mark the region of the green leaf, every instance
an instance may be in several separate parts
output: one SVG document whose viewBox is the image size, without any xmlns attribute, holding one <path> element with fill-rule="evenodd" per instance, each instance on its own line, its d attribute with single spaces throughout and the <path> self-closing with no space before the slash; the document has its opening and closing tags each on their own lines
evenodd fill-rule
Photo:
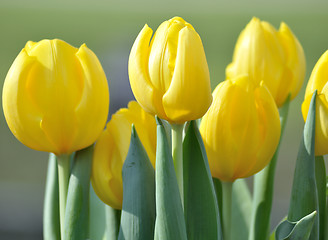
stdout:
<svg viewBox="0 0 328 240">
<path fill-rule="evenodd" d="M 58 176 L 57 163 L 56 156 L 50 152 L 49 158 L 47 176 L 45 194 L 44 204 L 43 221 L 43 236 L 45 240 L 56 240 L 60 239 L 60 226 L 59 203 L 59 191 Z"/>
<path fill-rule="evenodd" d="M 270 222 L 270 218 L 272 206 L 274 186 L 274 180 L 276 167 L 280 145 L 283 133 L 285 128 L 288 115 L 289 106 L 290 102 L 290 97 L 289 95 L 283 106 L 280 110 L 281 134 L 280 141 L 275 153 L 270 162 L 264 169 L 255 175 L 254 180 L 254 195 L 252 211 L 251 218 L 251 223 L 249 236 L 249 240 L 260 240 L 267 239 L 269 234 Z"/>
<path fill-rule="evenodd" d="M 188 240 L 199 239 L 205 239 L 209 240 L 214 239 L 222 239 L 221 228 L 218 205 L 214 187 L 202 138 L 199 132 L 195 121 L 191 121 L 184 139 L 183 146 L 183 153 L 184 195 L 184 208 Z"/>
<path fill-rule="evenodd" d="M 315 124 L 316 92 L 314 92 L 310 105 L 308 114 L 306 122 L 304 127 L 303 138 L 302 138 L 297 158 L 292 189 L 290 204 L 288 215 L 288 221 L 294 222 L 313 212 L 318 210 L 318 202 L 316 182 L 315 175 L 315 158 L 314 154 L 315 130 Z M 318 218 L 316 218 L 310 237 L 310 239 L 319 239 L 319 227 Z"/>
<path fill-rule="evenodd" d="M 174 168 L 173 161 L 165 130 L 162 121 L 156 116 L 157 126 L 157 138 L 156 161 L 156 212 L 157 214 L 155 226 L 155 239 L 164 240 L 173 239 L 186 240 L 187 238 L 185 222 L 181 200 Z"/>
<path fill-rule="evenodd" d="M 232 221 L 232 230 L 231 234 L 232 240 L 244 240 L 246 236 L 248 236 L 249 232 L 250 222 L 252 211 L 252 200 L 250 192 L 245 180 L 243 179 L 239 179 L 234 182 L 233 186 L 232 195 L 232 217 L 231 215 Z"/>
<path fill-rule="evenodd" d="M 128 153 L 122 169 L 123 185 L 123 201 L 121 219 L 121 224 L 118 239 L 136 240 L 140 239 L 141 240 L 153 239 L 154 235 L 155 215 L 155 173 L 145 150 L 136 132 L 134 125 L 132 125 L 132 129 L 130 145 Z"/>
<path fill-rule="evenodd" d="M 315 221 L 316 217 L 316 211 L 313 212 L 296 222 L 291 222 L 287 220 L 280 223 L 278 227 L 277 228 L 275 235 L 276 236 L 276 240 L 305 240 L 309 239 L 313 225 Z"/>
<path fill-rule="evenodd" d="M 318 201 L 319 207 L 318 211 L 319 221 L 319 239 L 324 239 L 325 229 L 325 224 L 326 218 L 325 220 L 326 208 L 326 171 L 325 164 L 323 156 L 319 156 L 315 158 L 315 169 L 316 183 L 318 195 Z"/>
<path fill-rule="evenodd" d="M 64 233 L 64 240 L 74 240 L 87 239 L 89 236 L 89 201 L 90 181 L 91 167 L 93 151 L 93 145 L 77 152 L 76 153 L 72 170 L 69 182 L 66 210 L 65 212 Z"/>
</svg>

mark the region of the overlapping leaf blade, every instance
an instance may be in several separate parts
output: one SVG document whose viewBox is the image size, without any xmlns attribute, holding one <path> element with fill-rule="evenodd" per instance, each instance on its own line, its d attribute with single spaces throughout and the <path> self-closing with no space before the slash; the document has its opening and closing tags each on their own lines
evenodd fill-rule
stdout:
<svg viewBox="0 0 328 240">
<path fill-rule="evenodd" d="M 128 154 L 124 163 L 122 171 L 123 183 L 123 201 L 121 219 L 121 224 L 118 239 L 123 240 L 123 239 L 132 240 L 146 240 L 154 238 L 155 212 L 155 181 L 154 170 L 150 162 L 146 152 L 133 125 L 132 130 L 131 139 Z"/>
<path fill-rule="evenodd" d="M 317 214 L 315 210 L 314 212 L 304 217 L 298 221 L 296 222 L 291 222 L 287 220 L 286 220 L 279 224 L 276 231 L 275 235 L 275 239 L 278 240 L 305 240 L 309 239 L 313 225 L 317 216 L 316 217 Z"/>
<path fill-rule="evenodd" d="M 185 215 L 188 240 L 199 239 L 205 239 L 209 240 L 214 239 L 222 239 L 221 228 L 218 205 L 214 187 L 209 167 L 205 149 L 195 121 L 191 121 L 184 139 L 183 146 L 183 161 L 184 183 L 184 211 Z"/>
<path fill-rule="evenodd" d="M 187 238 L 185 222 L 181 200 L 177 180 L 175 173 L 172 156 L 170 150 L 165 129 L 161 120 L 156 117 L 157 125 L 157 138 L 156 161 L 156 210 L 155 239 L 162 240 L 175 239 L 186 240 Z"/>
<path fill-rule="evenodd" d="M 292 189 L 290 204 L 288 215 L 287 219 L 291 222 L 295 222 L 314 211 L 318 211 L 318 202 L 316 182 L 315 175 L 315 158 L 314 153 L 315 133 L 315 129 L 316 91 L 312 98 L 306 122 L 304 128 L 303 136 L 301 142 L 297 158 Z M 318 217 L 315 217 L 313 228 L 311 233 L 310 238 L 315 240 L 319 239 L 319 226 Z"/>
</svg>

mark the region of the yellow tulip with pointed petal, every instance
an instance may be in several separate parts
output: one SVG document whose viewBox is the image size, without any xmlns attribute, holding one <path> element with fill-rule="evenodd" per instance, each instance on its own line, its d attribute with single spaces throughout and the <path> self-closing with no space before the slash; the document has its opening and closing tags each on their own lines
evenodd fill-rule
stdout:
<svg viewBox="0 0 328 240">
<path fill-rule="evenodd" d="M 136 99 L 143 108 L 148 112 L 172 123 L 182 123 L 186 121 L 197 119 L 203 116 L 210 105 L 212 100 L 209 73 L 208 67 L 201 39 L 192 26 L 179 17 L 175 17 L 161 24 L 152 38 L 152 30 L 146 25 L 142 29 L 134 43 L 129 58 L 129 77 L 132 90 Z"/>
<path fill-rule="evenodd" d="M 3 108 L 6 120 L 10 129 L 17 139 L 30 148 L 41 151 L 51 152 L 58 155 L 68 154 L 91 145 L 98 138 L 106 123 L 109 104 L 109 95 L 107 79 L 100 63 L 95 54 L 84 44 L 78 49 L 60 40 L 43 40 L 39 42 L 33 42 L 29 41 L 19 54 L 12 65 L 6 77 L 3 89 Z"/>
<path fill-rule="evenodd" d="M 316 64 L 312 72 L 309 80 L 307 85 L 303 103 L 302 104 L 302 114 L 305 122 L 307 117 L 311 99 L 313 94 L 315 90 L 317 90 L 316 103 L 316 112 L 315 135 L 315 155 L 318 156 L 328 154 L 328 51 L 326 51 L 320 58 Z"/>
<path fill-rule="evenodd" d="M 92 171 L 92 176 L 91 178 L 93 187 L 96 193 L 102 201 L 114 208 L 118 209 L 122 208 L 123 193 L 122 170 L 123 164 L 128 153 L 131 135 L 131 125 L 134 124 L 139 137 L 144 147 L 153 166 L 155 167 L 156 149 L 156 123 L 154 117 L 143 110 L 137 102 L 133 101 L 129 103 L 127 110 L 126 108 L 121 109 L 113 115 L 106 128 L 97 141 L 94 151 Z"/>
<path fill-rule="evenodd" d="M 241 74 L 246 74 L 258 84 L 263 80 L 273 96 L 278 107 L 282 106 L 290 93 L 291 99 L 295 98 L 300 90 L 304 80 L 306 66 L 304 53 L 301 45 L 290 29 L 285 23 L 281 23 L 278 32 L 270 23 L 253 18 L 240 35 L 237 41 L 234 52 L 232 63 L 229 64 L 226 70 L 227 79 L 231 79 Z"/>
<path fill-rule="evenodd" d="M 213 93 L 213 103 L 201 121 L 200 131 L 204 141 L 212 176 L 222 180 L 231 182 L 238 178 L 243 178 L 248 177 L 258 172 L 266 166 L 270 161 L 274 153 L 279 142 L 280 134 L 280 122 L 278 110 L 274 101 L 269 91 L 265 86 L 263 82 L 256 86 L 247 76 L 240 76 L 239 78 L 224 81 L 217 86 Z"/>
</svg>

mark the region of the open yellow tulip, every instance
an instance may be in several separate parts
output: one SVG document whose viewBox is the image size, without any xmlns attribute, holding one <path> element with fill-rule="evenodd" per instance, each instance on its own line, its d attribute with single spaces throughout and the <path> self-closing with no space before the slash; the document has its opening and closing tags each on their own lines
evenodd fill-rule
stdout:
<svg viewBox="0 0 328 240">
<path fill-rule="evenodd" d="M 129 103 L 127 110 L 126 108 L 121 109 L 113 115 L 106 128 L 97 141 L 94 151 L 92 171 L 92 176 L 91 178 L 93 187 L 96 193 L 102 201 L 114 208 L 118 209 L 122 208 L 123 193 L 122 170 L 123 164 L 128 153 L 131 135 L 131 125 L 134 124 L 139 137 L 144 147 L 153 166 L 155 167 L 156 149 L 156 123 L 154 117 L 143 110 L 137 102 L 133 101 Z"/>
<path fill-rule="evenodd" d="M 208 67 L 202 43 L 200 37 L 191 25 L 179 17 L 175 17 L 162 23 L 159 27 L 151 40 L 152 34 L 152 30 L 146 25 L 142 29 L 134 43 L 129 58 L 129 77 L 132 90 L 136 99 L 143 108 L 148 112 L 172 123 L 181 123 L 202 117 L 210 106 L 212 100 L 209 73 Z"/>
<path fill-rule="evenodd" d="M 279 142 L 280 134 L 280 122 L 278 110 L 274 101 L 269 91 L 263 83 L 256 85 L 246 76 L 242 76 L 238 78 L 224 81 L 217 86 L 213 93 L 213 102 L 207 113 L 203 117 L 200 127 L 200 131 L 204 141 L 212 176 L 220 179 L 223 181 L 231 182 L 238 178 L 244 178 L 253 175 L 265 167 L 270 161 L 274 153 Z"/>
<path fill-rule="evenodd" d="M 91 145 L 98 138 L 106 123 L 109 104 L 109 95 L 107 79 L 100 63 L 95 54 L 83 44 L 79 49 L 75 48 L 63 41 L 55 39 L 56 40 L 43 40 L 39 42 L 33 42 L 29 41 L 16 58 L 7 75 L 3 89 L 3 109 L 7 123 L 13 134 L 24 144 L 32 149 L 54 153 L 58 155 L 68 154 Z"/>
<path fill-rule="evenodd" d="M 229 64 L 226 70 L 227 79 L 231 79 L 236 77 L 241 74 L 247 74 L 254 81 L 258 84 L 263 80 L 273 96 L 278 107 L 282 106 L 290 93 L 291 99 L 295 98 L 300 90 L 304 80 L 305 72 L 305 56 L 301 45 L 290 29 L 285 23 L 281 23 L 278 32 L 270 23 L 253 18 L 240 35 L 237 41 L 234 52 L 232 63 Z"/>
</svg>

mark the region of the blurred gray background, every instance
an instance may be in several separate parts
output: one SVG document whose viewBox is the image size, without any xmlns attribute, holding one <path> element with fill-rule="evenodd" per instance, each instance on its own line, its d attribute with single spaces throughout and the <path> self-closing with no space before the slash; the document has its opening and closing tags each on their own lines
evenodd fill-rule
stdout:
<svg viewBox="0 0 328 240">
<path fill-rule="evenodd" d="M 7 72 L 13 61 L 28 40 L 37 41 L 46 38 L 60 38 L 76 47 L 84 43 L 95 52 L 102 64 L 110 83 L 110 113 L 115 112 L 118 108 L 126 106 L 127 102 L 133 98 L 128 79 L 127 64 L 130 49 L 138 33 L 146 22 L 155 31 L 161 22 L 175 16 L 180 16 L 192 24 L 202 38 L 211 74 L 212 89 L 225 78 L 224 69 L 231 60 L 234 46 L 240 32 L 254 15 L 268 21 L 278 28 L 281 21 L 285 21 L 293 31 L 303 46 L 307 62 L 307 73 L 303 88 L 291 105 L 286 131 L 283 138 L 278 164 L 273 207 L 272 226 L 276 225 L 287 213 L 296 156 L 303 126 L 303 121 L 300 108 L 307 80 L 316 61 L 328 48 L 328 2 L 320 1 L 293 0 L 287 1 L 279 0 L 274 2 L 264 1 L 216 1 L 212 0 L 192 1 L 123 1 L 118 2 L 101 0 L 89 1 L 85 0 L 55 1 L 29 0 L 0 0 L 0 80 L 2 85 Z M 0 114 L 0 239 L 42 239 L 42 218 L 43 198 L 48 154 L 29 149 L 16 140 L 7 127 L 3 114 Z"/>
</svg>

